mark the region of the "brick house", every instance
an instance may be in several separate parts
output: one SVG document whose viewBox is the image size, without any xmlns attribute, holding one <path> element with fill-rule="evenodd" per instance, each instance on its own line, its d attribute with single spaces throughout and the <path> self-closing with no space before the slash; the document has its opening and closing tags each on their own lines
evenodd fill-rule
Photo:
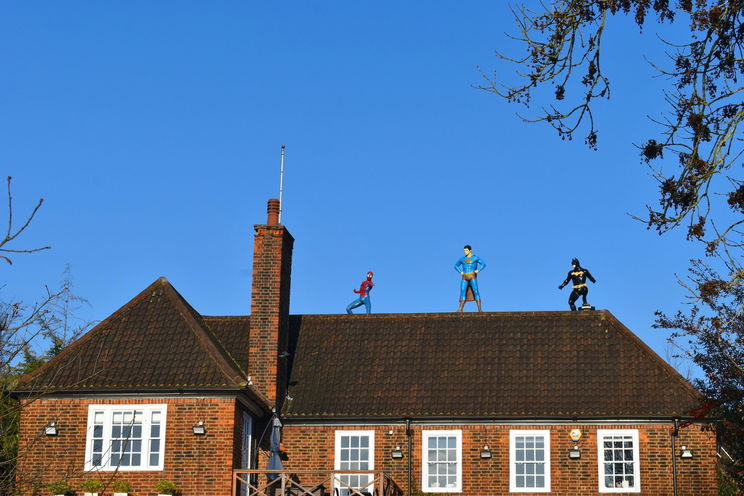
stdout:
<svg viewBox="0 0 744 496">
<path fill-rule="evenodd" d="M 76 486 L 83 478 L 128 479 L 136 496 L 155 494 L 153 483 L 166 478 L 176 481 L 183 496 L 249 494 L 273 481 L 261 494 L 408 494 L 409 489 L 426 493 L 591 495 L 602 493 L 717 495 L 715 434 L 707 426 L 690 422 L 689 411 L 697 405 L 698 392 L 608 311 L 339 315 L 288 315 L 293 237 L 277 222 L 278 202 L 270 199 L 267 224 L 255 226 L 251 316 L 202 316 L 162 277 L 40 369 L 22 379 L 15 393 L 22 403 L 18 480 L 24 494 L 33 494 L 35 486 L 65 477 Z M 274 407 L 281 418 L 285 470 L 267 478 L 267 432 Z"/>
</svg>

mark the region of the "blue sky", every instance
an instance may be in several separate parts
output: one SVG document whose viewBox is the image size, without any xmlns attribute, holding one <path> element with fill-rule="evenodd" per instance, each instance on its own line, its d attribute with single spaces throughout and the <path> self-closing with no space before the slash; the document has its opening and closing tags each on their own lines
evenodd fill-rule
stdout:
<svg viewBox="0 0 744 496">
<path fill-rule="evenodd" d="M 279 146 L 287 144 L 283 221 L 295 238 L 291 311 L 298 314 L 341 313 L 368 269 L 376 272 L 373 312 L 452 312 L 457 306 L 459 277 L 452 267 L 467 242 L 489 265 L 479 279 L 485 311 L 566 310 L 569 289 L 557 290 L 576 256 L 599 281 L 590 287 L 590 303 L 611 311 L 664 358 L 667 332 L 652 329 L 655 310 L 676 310 L 685 295 L 675 281 L 698 250 L 680 232 L 661 237 L 630 217 L 656 201 L 656 187 L 633 145 L 653 136 L 657 128 L 646 118 L 664 111 L 661 89 L 665 83 L 643 58 L 665 63 L 657 32 L 675 33 L 652 22 L 642 34 L 627 18 L 611 19 L 604 44 L 604 69 L 613 81 L 613 99 L 598 106 L 600 151 L 588 150 L 581 137 L 565 143 L 544 125 L 525 124 L 514 114 L 522 109 L 472 87 L 482 82 L 477 67 L 510 80 L 515 69 L 493 57 L 494 50 L 517 54 L 523 49 L 504 36 L 514 25 L 506 2 L 391 2 L 91 1 L 6 1 L 0 10 L 0 174 L 13 176 L 17 218 L 43 196 L 46 203 L 18 247 L 52 244 L 52 251 L 15 258 L 14 266 L 2 266 L 2 297 L 31 301 L 58 282 L 66 263 L 71 267 L 77 293 L 91 301 L 80 313 L 86 319 L 103 319 L 160 276 L 165 276 L 199 312 L 209 315 L 246 314 L 249 310 L 253 224 L 266 222 L 266 199 L 278 196 Z"/>
</svg>

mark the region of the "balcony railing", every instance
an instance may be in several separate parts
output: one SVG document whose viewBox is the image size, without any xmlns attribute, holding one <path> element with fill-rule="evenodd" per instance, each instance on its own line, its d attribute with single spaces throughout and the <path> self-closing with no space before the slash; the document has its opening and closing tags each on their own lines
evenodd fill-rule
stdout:
<svg viewBox="0 0 744 496">
<path fill-rule="evenodd" d="M 403 492 L 389 475 L 381 471 L 343 471 L 345 472 L 286 470 L 279 471 L 261 470 L 249 470 L 235 469 L 233 473 L 232 496 L 402 496 Z"/>
</svg>

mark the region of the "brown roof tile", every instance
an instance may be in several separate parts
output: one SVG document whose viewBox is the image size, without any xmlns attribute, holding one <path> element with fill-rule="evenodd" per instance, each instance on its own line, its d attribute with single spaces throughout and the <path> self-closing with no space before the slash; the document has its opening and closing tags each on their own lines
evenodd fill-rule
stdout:
<svg viewBox="0 0 744 496">
<path fill-rule="evenodd" d="M 232 360 L 220 341 L 207 327 L 200 316 L 164 278 L 159 278 L 136 297 L 58 355 L 55 359 L 36 371 L 23 377 L 16 389 L 20 392 L 46 390 L 67 391 L 106 390 L 238 389 L 245 389 L 247 384 L 245 375 L 236 362 Z"/>
<path fill-rule="evenodd" d="M 589 312 L 527 312 L 467 314 L 403 314 L 290 316 L 291 376 L 285 414 L 289 418 L 400 417 L 635 417 L 640 418 L 682 416 L 695 404 L 696 392 L 685 380 L 607 311 Z M 39 370 L 22 378 L 16 391 L 117 391 L 242 390 L 258 397 L 246 381 L 249 317 L 200 316 L 162 277 Z"/>
<path fill-rule="evenodd" d="M 696 392 L 686 381 L 607 311 L 591 312 L 524 312 L 518 313 L 301 316 L 295 318 L 293 327 L 298 336 L 285 415 L 293 418 L 360 417 L 609 417 L 666 417 L 686 414 L 695 403 Z"/>
</svg>

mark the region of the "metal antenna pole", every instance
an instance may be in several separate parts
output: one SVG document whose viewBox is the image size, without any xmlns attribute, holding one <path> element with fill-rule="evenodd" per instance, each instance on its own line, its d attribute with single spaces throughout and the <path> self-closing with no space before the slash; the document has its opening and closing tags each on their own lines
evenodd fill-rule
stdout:
<svg viewBox="0 0 744 496">
<path fill-rule="evenodd" d="M 284 143 L 281 147 L 280 173 L 279 198 L 280 205 L 278 219 L 278 223 L 281 224 L 282 211 L 283 205 L 282 201 L 283 193 L 283 186 L 284 164 L 285 146 Z"/>
</svg>

